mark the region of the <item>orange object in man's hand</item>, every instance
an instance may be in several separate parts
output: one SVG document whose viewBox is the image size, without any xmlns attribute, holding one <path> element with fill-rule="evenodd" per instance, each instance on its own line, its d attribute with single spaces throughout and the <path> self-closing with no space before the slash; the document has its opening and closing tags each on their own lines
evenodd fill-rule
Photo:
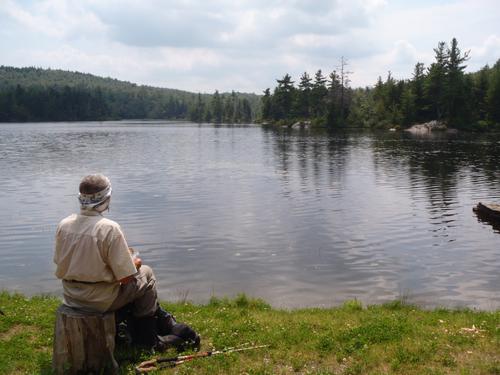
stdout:
<svg viewBox="0 0 500 375">
<path fill-rule="evenodd" d="M 142 266 L 142 262 L 141 258 L 135 257 L 134 259 L 134 263 L 137 269 L 138 269 Z"/>
<path fill-rule="evenodd" d="M 138 251 L 131 247 L 129 247 L 129 251 L 135 265 L 137 270 L 142 266 L 142 259 L 138 257 L 139 253 Z"/>
</svg>

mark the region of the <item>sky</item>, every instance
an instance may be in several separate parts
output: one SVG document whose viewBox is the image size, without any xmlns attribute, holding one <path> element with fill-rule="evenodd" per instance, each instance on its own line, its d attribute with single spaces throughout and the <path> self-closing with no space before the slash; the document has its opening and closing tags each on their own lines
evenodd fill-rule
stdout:
<svg viewBox="0 0 500 375">
<path fill-rule="evenodd" d="M 340 57 L 346 57 L 352 87 L 372 86 L 379 76 L 386 77 L 389 70 L 396 79 L 410 78 L 415 64 L 422 61 L 427 67 L 433 60 L 433 50 L 441 40 L 449 43 L 455 36 L 462 51 L 471 51 L 467 71 L 475 71 L 487 64 L 493 65 L 500 57 L 500 0 L 308 0 L 56 0 L 0 0 L 0 65 L 21 67 L 30 66 L 77 71 L 143 84 L 199 92 L 232 91 L 261 93 L 266 87 L 276 87 L 276 80 L 289 73 L 296 82 L 304 71 L 312 75 L 320 68 L 325 75 L 339 69 Z"/>
</svg>

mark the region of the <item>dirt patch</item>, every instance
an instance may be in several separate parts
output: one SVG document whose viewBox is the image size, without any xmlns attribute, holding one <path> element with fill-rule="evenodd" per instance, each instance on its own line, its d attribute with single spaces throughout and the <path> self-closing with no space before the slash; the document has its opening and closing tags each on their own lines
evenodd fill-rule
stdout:
<svg viewBox="0 0 500 375">
<path fill-rule="evenodd" d="M 52 347 L 41 347 L 34 350 L 38 353 L 48 353 L 46 354 L 52 353 Z"/>
<path fill-rule="evenodd" d="M 29 341 L 31 342 L 35 340 L 35 336 L 39 333 L 39 329 L 35 327 L 22 325 L 20 324 L 16 324 L 7 330 L 7 331 L 0 333 L 0 340 L 3 341 L 8 341 L 12 339 L 14 337 L 21 334 L 28 334 L 29 336 Z"/>
<path fill-rule="evenodd" d="M 500 364 L 498 361 L 498 353 L 489 351 L 484 348 L 478 347 L 480 348 L 466 349 L 461 352 L 454 355 L 454 359 L 456 360 L 458 368 L 463 368 L 470 367 L 471 369 L 475 369 L 484 367 L 488 367 L 488 363 L 492 367 L 498 368 Z"/>
</svg>

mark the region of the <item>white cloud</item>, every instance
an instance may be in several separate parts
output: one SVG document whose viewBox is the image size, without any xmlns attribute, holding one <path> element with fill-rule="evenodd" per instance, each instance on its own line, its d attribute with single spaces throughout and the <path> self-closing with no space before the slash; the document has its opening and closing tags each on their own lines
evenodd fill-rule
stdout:
<svg viewBox="0 0 500 375">
<path fill-rule="evenodd" d="M 355 73 L 353 80 L 353 85 L 373 85 L 380 74 L 384 78 L 390 70 L 395 78 L 411 78 L 414 67 L 417 62 L 423 62 L 427 67 L 434 61 L 434 49 L 440 41 L 450 42 L 452 38 L 456 37 L 459 43 L 459 48 L 463 51 L 471 50 L 471 58 L 468 64 L 468 71 L 476 70 L 487 62 L 491 63 L 500 57 L 500 51 L 496 43 L 497 21 L 500 17 L 500 4 L 495 0 L 457 0 L 436 3 L 418 2 L 408 6 L 406 1 L 403 7 L 387 7 L 389 11 L 382 14 L 377 24 L 365 38 L 372 43 L 377 43 L 383 51 L 375 55 L 352 59 Z"/>
<path fill-rule="evenodd" d="M 296 34 L 290 38 L 292 45 L 293 45 L 299 48 L 308 48 L 312 47 L 317 48 L 323 48 L 331 46 L 339 43 L 341 37 L 336 35 L 329 35 L 307 34 Z"/>
<path fill-rule="evenodd" d="M 29 7 L 24 7 L 11 0 L 4 0 L 0 5 L 0 11 L 8 16 L 28 31 L 44 34 L 51 38 L 60 39 L 76 37 L 80 35 L 86 35 L 90 34 L 97 36 L 105 32 L 106 27 L 93 13 L 86 9 L 78 1 L 52 0 L 47 0 L 35 2 Z"/>
<path fill-rule="evenodd" d="M 270 45 L 279 46 L 283 40 L 298 33 L 339 34 L 354 28 L 367 27 L 376 13 L 385 3 L 379 0 L 327 1 L 319 1 L 312 3 L 303 1 L 233 2 L 222 0 L 207 2 L 195 2 L 189 1 L 173 2 L 121 0 L 118 4 L 117 0 L 93 4 L 94 13 L 111 29 L 111 37 L 125 44 L 140 46 L 193 46 L 230 47 L 238 49 L 248 48 L 249 44 L 256 47 Z"/>
<path fill-rule="evenodd" d="M 32 65 L 30 61 L 37 61 L 37 66 L 81 71 L 151 85 L 160 85 L 182 89 L 194 90 L 180 78 L 192 75 L 194 67 L 200 65 L 201 60 L 207 69 L 215 69 L 223 62 L 222 57 L 215 52 L 207 49 L 155 48 L 143 48 L 139 50 L 116 43 L 95 46 L 93 52 L 87 52 L 67 44 L 60 45 L 56 48 L 48 50 L 19 49 L 12 58 L 21 61 L 21 65 L 26 66 Z M 200 87 L 195 90 L 211 91 L 211 87 Z"/>
<path fill-rule="evenodd" d="M 495 35 L 490 35 L 485 39 L 481 45 L 477 46 L 470 46 L 470 52 L 471 56 L 475 56 L 477 58 L 469 62 L 469 70 L 476 70 L 487 64 L 493 65 L 500 57 L 500 36 L 493 34 Z"/>
<path fill-rule="evenodd" d="M 394 49 L 390 53 L 390 63 L 400 64 L 401 63 L 405 64 L 410 63 L 415 63 L 418 59 L 418 53 L 415 47 L 409 42 L 405 40 L 396 41 Z"/>
<path fill-rule="evenodd" d="M 410 77 L 415 64 L 418 60 L 428 64 L 433 60 L 433 49 L 440 40 L 448 41 L 457 36 L 461 50 L 471 49 L 470 69 L 493 63 L 500 57 L 500 44 L 497 24 L 500 17 L 500 4 L 495 0 L 445 0 L 438 3 L 431 1 L 375 0 L 242 0 L 238 1 L 226 0 L 200 1 L 192 0 L 49 0 L 16 2 L 12 0 L 0 0 L 0 64 L 22 66 L 31 65 L 83 71 L 151 85 L 159 85 L 196 91 L 234 90 L 259 92 L 275 85 L 275 80 L 290 72 L 296 80 L 303 71 L 314 73 L 318 68 L 327 73 L 335 69 L 341 56 L 349 59 L 353 86 L 372 85 L 379 75 L 385 76 L 390 69 L 397 78 Z"/>
<path fill-rule="evenodd" d="M 414 67 L 417 62 L 426 62 L 431 61 L 433 52 L 419 53 L 415 46 L 406 40 L 396 40 L 390 49 L 378 54 L 371 56 L 351 60 L 351 68 L 354 72 L 352 86 L 370 86 L 375 84 L 378 77 L 381 76 L 384 80 L 387 76 L 390 70 L 392 77 L 399 79 L 410 78 Z"/>
</svg>

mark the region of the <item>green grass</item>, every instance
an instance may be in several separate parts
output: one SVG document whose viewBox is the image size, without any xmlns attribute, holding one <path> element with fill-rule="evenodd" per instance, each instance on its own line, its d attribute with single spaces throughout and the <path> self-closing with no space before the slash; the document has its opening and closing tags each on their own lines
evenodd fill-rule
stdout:
<svg viewBox="0 0 500 375">
<path fill-rule="evenodd" d="M 273 309 L 264 301 L 241 295 L 234 299 L 211 299 L 207 306 L 188 303 L 162 303 L 164 307 L 175 315 L 178 320 L 190 324 L 202 335 L 202 350 L 219 349 L 249 343 L 257 345 L 270 345 L 266 348 L 195 360 L 172 369 L 166 369 L 156 372 L 162 374 L 401 374 L 500 374 L 500 311 L 449 310 L 445 309 L 426 310 L 398 301 L 383 305 L 364 306 L 358 301 L 348 301 L 339 307 L 325 309 L 313 308 L 287 311 Z M 0 308 L 6 315 L 0 315 L 0 374 L 50 374 L 53 327 L 56 307 L 61 303 L 56 297 L 30 297 L 4 292 L 0 294 Z M 133 364 L 150 357 L 145 353 L 118 351 L 117 358 L 121 363 L 121 374 L 133 374 Z M 461 329 L 474 326 L 478 329 L 474 332 Z"/>
</svg>

